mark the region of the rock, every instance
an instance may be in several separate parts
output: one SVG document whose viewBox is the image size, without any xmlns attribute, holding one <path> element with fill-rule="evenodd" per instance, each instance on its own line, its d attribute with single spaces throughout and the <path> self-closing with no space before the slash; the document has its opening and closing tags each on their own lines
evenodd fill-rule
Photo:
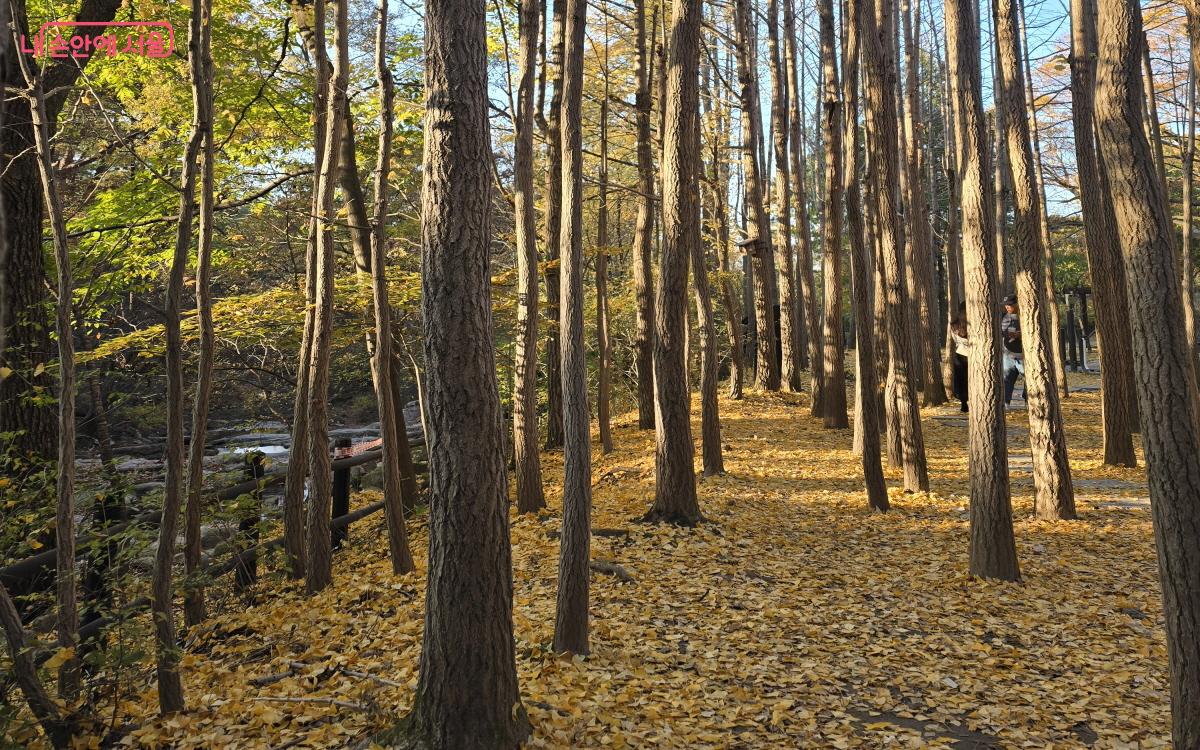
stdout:
<svg viewBox="0 0 1200 750">
<path fill-rule="evenodd" d="M 162 468 L 162 461 L 140 458 L 130 458 L 116 465 L 117 471 L 125 472 L 146 471 L 156 471 Z"/>
</svg>

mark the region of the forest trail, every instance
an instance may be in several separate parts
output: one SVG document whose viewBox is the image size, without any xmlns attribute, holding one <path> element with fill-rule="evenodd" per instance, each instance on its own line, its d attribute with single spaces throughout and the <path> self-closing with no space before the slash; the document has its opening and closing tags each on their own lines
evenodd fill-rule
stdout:
<svg viewBox="0 0 1200 750">
<path fill-rule="evenodd" d="M 1098 394 L 1081 392 L 1064 403 L 1081 521 L 1033 521 L 1028 472 L 1014 459 L 1014 515 L 1023 584 L 992 583 L 967 578 L 965 429 L 946 408 L 924 411 L 933 495 L 905 495 L 893 489 L 889 514 L 868 512 L 848 431 L 823 431 L 803 406 L 808 396 L 749 395 L 741 402 L 721 400 L 727 474 L 699 481 L 700 503 L 708 521 L 694 531 L 638 523 L 653 497 L 653 433 L 636 431 L 636 414 L 614 421 L 615 453 L 594 459 L 594 527 L 628 529 L 628 535 L 593 537 L 592 558 L 617 563 L 635 580 L 592 574 L 592 656 L 565 660 L 550 653 L 556 578 L 559 487 L 546 488 L 551 512 L 542 518 L 513 517 L 514 621 L 522 695 L 535 729 L 529 747 L 781 748 L 786 747 L 1167 747 L 1169 718 L 1166 660 L 1156 564 L 1142 471 L 1101 467 Z M 390 575 L 381 518 L 353 530 L 352 545 L 335 559 L 335 586 L 308 601 L 297 588 L 264 582 L 257 607 L 226 599 L 205 631 L 192 635 L 181 667 L 192 713 L 164 720 L 156 718 L 153 684 L 141 685 L 117 707 L 116 715 L 138 727 L 125 741 L 130 745 L 211 748 L 339 747 L 389 724 L 412 700 L 420 648 L 425 567 L 401 579 Z M 1024 411 L 1009 412 L 1011 453 L 1028 455 Z M 428 543 L 422 518 L 410 522 L 419 559 Z M 561 453 L 544 456 L 547 478 L 561 478 Z"/>
</svg>

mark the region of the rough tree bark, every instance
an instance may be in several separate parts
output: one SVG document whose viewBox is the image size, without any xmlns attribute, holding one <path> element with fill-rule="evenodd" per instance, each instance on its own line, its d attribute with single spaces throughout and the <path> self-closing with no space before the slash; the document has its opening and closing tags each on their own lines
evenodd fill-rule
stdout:
<svg viewBox="0 0 1200 750">
<path fill-rule="evenodd" d="M 1070 519 L 1076 516 L 1072 482 L 1062 415 L 1053 367 L 1052 341 L 1055 333 L 1049 327 L 1046 296 L 1043 239 L 1033 155 L 1028 125 L 1024 74 L 1020 44 L 1017 0 L 995 0 L 996 44 L 999 55 L 1000 100 L 1005 110 L 1006 144 L 1012 179 L 1014 214 L 1012 241 L 1015 271 L 1014 284 L 1018 299 L 1025 367 L 1025 386 L 1035 489 L 1035 515 L 1046 519 Z"/>
<path fill-rule="evenodd" d="M 549 449 L 562 447 L 564 442 L 560 334 L 560 284 L 559 259 L 562 206 L 562 162 L 561 139 L 565 5 L 571 0 L 554 0 L 552 19 L 552 33 L 549 63 L 552 91 L 546 137 L 548 155 L 545 221 L 546 225 L 545 253 L 546 315 L 546 344 L 547 436 L 545 447 Z"/>
<path fill-rule="evenodd" d="M 992 167 L 982 103 L 979 32 L 975 3 L 970 0 L 946 0 L 945 9 L 948 70 L 954 99 L 961 158 L 959 163 L 962 191 L 962 245 L 969 339 L 972 343 L 969 361 L 969 420 L 968 445 L 970 496 L 970 575 L 1014 581 L 1020 578 L 1013 533 L 1000 364 L 1000 337 L 997 317 L 996 248 L 992 223 Z"/>
<path fill-rule="evenodd" d="M 872 12 L 864 12 L 864 58 L 869 75 L 867 94 L 868 111 L 867 126 L 874 153 L 877 186 L 875 198 L 878 206 L 879 232 L 882 249 L 883 284 L 876 292 L 885 297 L 890 376 L 889 381 L 894 384 L 894 398 L 899 426 L 905 489 L 912 491 L 927 491 L 929 487 L 924 443 L 916 397 L 910 377 L 911 365 L 909 337 L 905 327 L 907 300 L 902 263 L 902 241 L 898 240 L 896 206 L 898 166 L 897 154 L 896 71 L 893 47 L 891 0 L 874 0 Z"/>
<path fill-rule="evenodd" d="M 307 551 L 306 590 L 310 595 L 323 590 L 332 581 L 332 554 L 329 530 L 331 494 L 330 456 L 328 434 L 328 404 L 335 266 L 333 232 L 334 209 L 333 202 L 339 167 L 339 150 L 332 145 L 340 143 L 346 123 L 345 119 L 349 64 L 347 0 L 334 0 L 334 24 L 333 43 L 336 52 L 331 70 L 322 157 L 317 195 L 317 210 L 312 220 L 317 224 L 315 277 L 316 295 L 310 358 L 308 370 L 307 455 L 310 491 L 307 522 Z"/>
<path fill-rule="evenodd" d="M 1138 76 L 1138 47 L 1143 38 L 1140 6 L 1125 0 L 1100 0 L 1099 47 L 1105 50 L 1097 70 L 1096 111 L 1100 151 L 1108 169 L 1118 237 L 1125 263 L 1127 300 L 1131 311 L 1132 351 L 1162 589 L 1170 671 L 1173 745 L 1179 748 L 1200 747 L 1200 590 L 1195 583 L 1200 579 L 1200 503 L 1200 436 L 1190 342 L 1186 338 L 1173 239 L 1174 231 L 1163 186 L 1158 177 L 1142 127 L 1143 114 Z"/>
<path fill-rule="evenodd" d="M 425 6 L 425 144 L 422 204 L 422 303 L 430 451 L 429 564 L 420 673 L 412 713 L 380 741 L 446 750 L 461 748 L 516 749 L 530 729 L 519 698 L 512 624 L 512 570 L 502 418 L 495 368 L 490 279 L 492 154 L 489 135 L 486 25 L 484 0 L 429 0 Z"/>
<path fill-rule="evenodd" d="M 823 75 L 823 99 L 822 128 L 824 147 L 824 167 L 823 274 L 824 321 L 823 344 L 824 387 L 821 408 L 824 427 L 839 429 L 848 427 L 848 421 L 844 363 L 844 340 L 842 324 L 841 275 L 842 211 L 843 185 L 842 162 L 842 107 L 837 66 L 837 53 L 832 0 L 818 0 L 817 5 L 820 21 L 820 44 Z"/>
<path fill-rule="evenodd" d="M 742 107 L 742 159 L 745 184 L 746 238 L 742 243 L 751 259 L 753 269 L 756 340 L 756 361 L 754 383 L 756 388 L 769 391 L 778 390 L 780 386 L 773 320 L 773 305 L 776 281 L 769 218 L 765 209 L 763 178 L 758 154 L 761 140 L 761 118 L 758 100 L 758 75 L 751 59 L 751 48 L 753 17 L 749 0 L 737 0 L 735 7 L 737 34 L 737 64 L 740 102 Z M 689 253 L 684 253 L 684 264 Z M 668 172 L 664 164 L 664 175 Z M 684 133 L 681 138 L 689 137 Z"/>
<path fill-rule="evenodd" d="M 1071 0 L 1072 38 L 1071 65 L 1072 121 L 1086 248 L 1093 290 L 1098 327 L 1103 341 L 1101 379 L 1104 461 L 1107 465 L 1136 466 L 1132 437 L 1136 417 L 1135 393 L 1133 389 L 1130 343 L 1129 310 L 1124 293 L 1124 268 L 1121 262 L 1111 201 L 1104 193 L 1104 176 L 1096 154 L 1093 105 L 1096 62 L 1096 5 L 1094 0 Z"/>
<path fill-rule="evenodd" d="M 1036 197 L 1040 222 L 1043 251 L 1043 282 L 1048 303 L 1047 310 L 1055 379 L 1063 400 L 1068 399 L 1070 392 L 1067 380 L 1063 348 L 1063 338 L 1060 334 L 1061 324 L 1055 282 L 1053 248 L 1047 211 L 1040 132 L 1037 113 L 1038 108 L 1032 78 L 1028 47 L 1024 0 L 1019 0 L 1022 64 L 1032 142 L 1036 183 Z"/>
<path fill-rule="evenodd" d="M 693 526 L 702 520 L 697 499 L 685 354 L 688 259 L 702 255 L 699 201 L 700 148 L 698 123 L 699 109 L 697 74 L 699 63 L 699 31 L 702 14 L 702 0 L 675 0 L 669 34 L 668 66 L 663 72 L 666 82 L 663 171 L 663 239 L 656 298 L 655 378 L 656 410 L 656 476 L 655 499 L 646 519 Z M 749 161 L 757 165 L 757 159 L 751 154 Z"/>
<path fill-rule="evenodd" d="M 920 337 L 923 341 L 920 361 L 916 369 L 920 371 L 924 405 L 930 406 L 944 404 L 947 399 L 943 381 L 940 375 L 940 350 L 938 346 L 937 305 L 933 283 L 931 226 L 928 199 L 922 188 L 923 150 L 921 143 L 923 131 L 919 97 L 920 37 L 920 0 L 903 0 L 901 11 L 905 44 L 906 94 L 905 122 L 907 151 L 904 167 L 908 173 L 909 194 L 908 214 L 914 264 L 909 270 L 917 297 L 911 303 L 916 305 Z"/>
<path fill-rule="evenodd" d="M 655 186 L 651 130 L 651 66 L 646 37 L 646 0 L 636 0 L 635 9 L 636 28 L 637 86 L 635 95 L 638 181 L 637 210 L 633 251 L 633 272 L 636 306 L 636 327 L 634 344 L 637 379 L 638 425 L 640 429 L 654 429 L 653 338 L 654 317 L 653 308 L 653 282 L 651 266 L 652 238 L 654 219 Z"/>
<path fill-rule="evenodd" d="M 873 510 L 886 511 L 889 505 L 880 452 L 880 418 L 874 355 L 871 294 L 873 254 L 865 238 L 862 204 L 859 149 L 858 108 L 860 37 L 863 10 L 861 0 L 845 0 L 843 25 L 844 45 L 842 95 L 845 112 L 843 120 L 845 159 L 844 185 L 851 258 L 852 295 L 856 327 L 856 424 L 868 503 Z"/>
<path fill-rule="evenodd" d="M 556 652 L 589 653 L 589 585 L 591 490 L 591 461 L 586 352 L 583 325 L 582 107 L 584 42 L 587 6 L 585 0 L 567 0 L 564 37 L 561 138 L 562 172 L 562 216 L 559 252 L 560 264 L 560 329 L 564 444 L 563 513 L 559 560 L 557 602 L 553 647 Z"/>
<path fill-rule="evenodd" d="M 776 219 L 776 230 L 774 248 L 778 273 L 777 282 L 780 311 L 779 315 L 780 335 L 778 344 L 781 363 L 780 382 L 782 389 L 799 392 L 801 386 L 795 327 L 794 270 L 793 256 L 789 144 L 789 109 L 790 105 L 789 76 L 785 67 L 785 51 L 780 49 L 779 3 L 790 4 L 791 0 L 768 0 L 767 13 L 769 70 L 771 82 L 771 131 L 774 162 L 774 183 L 771 193 Z"/>
<path fill-rule="evenodd" d="M 542 23 L 539 0 L 521 0 L 519 24 L 519 80 L 516 107 L 514 162 L 515 183 L 513 192 L 518 280 L 517 329 L 515 340 L 513 435 L 517 513 L 533 513 L 545 507 L 539 448 L 537 368 L 537 325 L 539 289 L 536 226 L 536 200 L 533 177 L 534 163 L 533 135 L 534 121 L 533 87 L 537 53 Z"/>
</svg>

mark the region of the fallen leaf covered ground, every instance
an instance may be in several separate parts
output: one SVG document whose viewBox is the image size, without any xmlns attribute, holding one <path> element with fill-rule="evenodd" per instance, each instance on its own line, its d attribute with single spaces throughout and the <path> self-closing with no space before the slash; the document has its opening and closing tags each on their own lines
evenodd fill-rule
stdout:
<svg viewBox="0 0 1200 750">
<path fill-rule="evenodd" d="M 923 412 L 933 494 L 909 496 L 893 489 L 890 513 L 868 511 L 848 431 L 826 431 L 808 415 L 806 396 L 749 395 L 742 401 L 721 400 L 727 475 L 699 480 L 700 503 L 708 521 L 695 530 L 640 524 L 653 492 L 653 436 L 628 417 L 615 423 L 615 453 L 594 458 L 594 527 L 628 530 L 628 534 L 593 538 L 593 558 L 619 564 L 634 580 L 592 573 L 592 655 L 565 659 L 551 653 L 559 522 L 561 455 L 545 456 L 550 512 L 539 518 L 513 516 L 516 642 L 522 695 L 534 728 L 529 747 L 584 748 L 1053 747 L 1148 748 L 1168 746 L 1169 708 L 1165 650 L 1156 563 L 1143 472 L 1101 467 L 1098 393 L 1077 393 L 1065 402 L 1080 521 L 1033 521 L 1024 411 L 1009 414 L 1016 534 L 1023 582 L 1001 585 L 967 577 L 966 429 L 954 408 Z M 335 587 L 312 599 L 274 579 L 261 583 L 254 607 L 232 603 L 189 643 L 182 665 L 190 713 L 160 720 L 150 671 L 112 711 L 112 722 L 131 727 L 123 742 L 132 747 L 217 748 L 344 747 L 386 726 L 406 711 L 414 695 L 422 627 L 424 569 L 403 577 L 391 576 L 380 519 L 371 519 L 352 530 L 352 545 L 335 558 Z M 411 521 L 414 549 L 423 553 L 427 540 L 422 518 Z M 1073 375 L 1074 385 L 1095 380 Z"/>
</svg>

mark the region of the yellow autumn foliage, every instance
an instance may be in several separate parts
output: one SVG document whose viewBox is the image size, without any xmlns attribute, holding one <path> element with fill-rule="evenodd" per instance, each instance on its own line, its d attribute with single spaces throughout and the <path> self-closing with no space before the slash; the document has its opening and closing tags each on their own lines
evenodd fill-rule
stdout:
<svg viewBox="0 0 1200 750">
<path fill-rule="evenodd" d="M 848 431 L 826 431 L 808 415 L 805 396 L 751 394 L 741 401 L 721 400 L 727 475 L 698 481 L 705 524 L 693 530 L 639 523 L 653 492 L 653 433 L 637 430 L 633 415 L 616 421 L 614 454 L 593 458 L 594 527 L 628 529 L 629 535 L 593 538 L 593 558 L 622 565 L 634 581 L 593 573 L 591 656 L 564 658 L 549 652 L 554 616 L 561 454 L 544 456 L 550 512 L 541 518 L 513 516 L 515 638 L 522 695 L 533 725 L 529 748 L 706 748 L 1167 747 L 1169 719 L 1166 659 L 1154 547 L 1142 471 L 1101 467 L 1098 394 L 1075 394 L 1064 404 L 1080 513 L 1078 522 L 1033 521 L 1024 411 L 1009 414 L 1017 543 L 1024 581 L 1017 585 L 974 580 L 967 576 L 966 430 L 955 409 L 926 409 L 924 415 L 933 494 L 907 495 L 893 489 L 889 514 L 868 511 Z M 165 719 L 157 717 L 154 684 L 148 680 L 117 706 L 117 720 L 134 728 L 122 741 L 127 747 L 218 748 L 347 747 L 403 716 L 413 697 L 421 642 L 424 568 L 402 578 L 391 575 L 381 518 L 375 517 L 352 529 L 352 545 L 335 558 L 335 586 L 312 599 L 272 579 L 260 584 L 257 607 L 226 600 L 211 623 L 189 637 L 182 665 L 190 713 Z M 415 551 L 422 553 L 428 540 L 421 518 L 410 523 Z"/>
</svg>

